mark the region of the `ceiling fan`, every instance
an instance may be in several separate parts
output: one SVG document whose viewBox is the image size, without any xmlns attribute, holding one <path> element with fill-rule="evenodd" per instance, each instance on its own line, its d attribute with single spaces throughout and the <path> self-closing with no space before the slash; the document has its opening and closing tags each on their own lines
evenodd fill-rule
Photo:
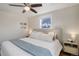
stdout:
<svg viewBox="0 0 79 59">
<path fill-rule="evenodd" d="M 19 5 L 9 4 L 11 6 L 20 7 L 24 7 L 23 11 L 22 12 L 22 13 L 26 13 L 25 12 L 30 10 L 31 11 L 35 13 L 36 13 L 38 12 L 34 9 L 32 8 L 35 7 L 41 7 L 43 5 L 41 4 L 33 4 L 27 3 L 23 3 L 23 5 Z"/>
</svg>

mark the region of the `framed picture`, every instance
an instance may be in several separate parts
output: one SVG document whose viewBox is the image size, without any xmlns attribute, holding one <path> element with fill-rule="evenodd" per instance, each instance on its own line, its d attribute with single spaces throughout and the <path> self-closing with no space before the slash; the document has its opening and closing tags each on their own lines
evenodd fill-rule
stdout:
<svg viewBox="0 0 79 59">
<path fill-rule="evenodd" d="M 40 28 L 46 29 L 50 29 L 52 26 L 52 17 L 50 16 L 45 16 L 47 17 L 42 17 L 44 18 L 40 19 Z"/>
</svg>

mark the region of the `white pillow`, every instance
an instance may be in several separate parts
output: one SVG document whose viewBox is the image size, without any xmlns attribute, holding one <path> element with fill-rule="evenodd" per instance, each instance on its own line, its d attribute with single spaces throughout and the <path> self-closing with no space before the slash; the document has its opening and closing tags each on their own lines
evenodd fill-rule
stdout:
<svg viewBox="0 0 79 59">
<path fill-rule="evenodd" d="M 52 36 L 50 36 L 47 34 L 41 34 L 39 39 L 44 41 L 51 42 L 53 41 L 51 37 Z"/>
<path fill-rule="evenodd" d="M 39 32 L 33 31 L 30 36 L 31 38 L 38 39 L 41 33 L 42 32 Z"/>
<path fill-rule="evenodd" d="M 50 35 L 42 33 L 43 32 L 39 32 L 33 31 L 30 36 L 31 38 L 40 40 L 45 41 L 52 42 L 52 39 Z"/>
<path fill-rule="evenodd" d="M 49 32 L 48 34 L 53 40 L 55 37 L 55 32 Z"/>
</svg>

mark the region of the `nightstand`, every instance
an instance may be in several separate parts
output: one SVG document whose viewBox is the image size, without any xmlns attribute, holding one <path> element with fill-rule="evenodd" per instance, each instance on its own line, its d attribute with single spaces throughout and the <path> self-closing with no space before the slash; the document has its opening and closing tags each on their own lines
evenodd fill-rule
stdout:
<svg viewBox="0 0 79 59">
<path fill-rule="evenodd" d="M 72 55 L 78 55 L 78 46 L 77 42 L 74 42 L 64 41 L 64 52 L 68 53 Z"/>
</svg>

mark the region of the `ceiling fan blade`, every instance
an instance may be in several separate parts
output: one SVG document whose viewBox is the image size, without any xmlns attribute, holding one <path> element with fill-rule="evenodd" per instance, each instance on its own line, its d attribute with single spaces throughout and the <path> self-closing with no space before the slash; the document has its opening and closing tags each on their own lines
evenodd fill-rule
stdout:
<svg viewBox="0 0 79 59">
<path fill-rule="evenodd" d="M 23 10 L 22 13 L 25 13 L 26 11 L 27 10 Z"/>
<path fill-rule="evenodd" d="M 31 7 L 41 7 L 43 5 L 41 4 L 32 4 Z"/>
<path fill-rule="evenodd" d="M 25 6 L 28 6 L 26 5 L 28 4 L 24 3 Z"/>
<path fill-rule="evenodd" d="M 31 11 L 35 13 L 37 13 L 37 11 L 31 8 L 30 9 Z"/>
<path fill-rule="evenodd" d="M 8 4 L 11 6 L 20 7 L 24 7 L 24 5 L 20 5 Z"/>
</svg>

